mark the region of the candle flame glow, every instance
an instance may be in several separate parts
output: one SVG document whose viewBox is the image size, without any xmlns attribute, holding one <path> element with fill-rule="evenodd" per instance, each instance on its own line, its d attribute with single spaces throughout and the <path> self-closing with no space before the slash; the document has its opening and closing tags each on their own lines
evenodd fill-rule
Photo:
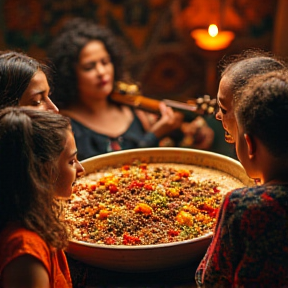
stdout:
<svg viewBox="0 0 288 288">
<path fill-rule="evenodd" d="M 208 29 L 196 29 L 192 31 L 191 30 L 191 35 L 195 40 L 196 44 L 201 48 L 205 50 L 210 50 L 215 51 L 224 49 L 228 47 L 233 39 L 235 38 L 235 34 L 231 31 L 218 31 L 218 27 L 214 24 L 211 24 Z"/>
<path fill-rule="evenodd" d="M 217 36 L 218 32 L 218 28 L 217 25 L 213 24 L 211 24 L 208 29 L 208 32 L 211 37 L 213 37 Z"/>
</svg>

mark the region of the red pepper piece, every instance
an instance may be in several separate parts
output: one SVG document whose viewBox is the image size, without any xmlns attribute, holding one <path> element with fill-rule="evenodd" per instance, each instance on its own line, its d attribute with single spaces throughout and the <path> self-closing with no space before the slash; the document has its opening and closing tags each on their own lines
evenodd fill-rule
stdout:
<svg viewBox="0 0 288 288">
<path fill-rule="evenodd" d="M 123 244 L 126 245 L 132 244 L 130 245 L 136 244 L 140 244 L 141 242 L 140 238 L 138 237 L 132 236 L 126 233 L 124 233 L 123 236 Z"/>
<path fill-rule="evenodd" d="M 114 184 L 110 184 L 109 187 L 109 192 L 113 194 L 114 194 L 118 191 L 118 187 Z"/>
<path fill-rule="evenodd" d="M 168 235 L 174 237 L 174 236 L 178 236 L 180 232 L 175 230 L 169 230 L 167 233 Z"/>
<path fill-rule="evenodd" d="M 104 244 L 111 245 L 115 244 L 116 240 L 112 237 L 107 237 L 104 242 L 106 243 Z"/>
<path fill-rule="evenodd" d="M 130 166 L 128 165 L 124 165 L 123 167 L 122 165 L 122 170 L 127 170 L 125 171 L 130 170 Z"/>
<path fill-rule="evenodd" d="M 215 193 L 219 193 L 220 191 L 221 190 L 216 187 L 218 186 L 213 187 L 214 194 Z"/>
<path fill-rule="evenodd" d="M 210 206 L 205 203 L 201 204 L 198 206 L 198 210 L 199 209 L 203 211 L 205 211 L 210 215 L 208 216 L 215 217 L 217 215 L 218 209 L 216 208 L 214 208 Z"/>
<path fill-rule="evenodd" d="M 153 190 L 153 186 L 150 184 L 145 184 L 144 187 L 147 191 L 148 190 L 152 191 Z"/>
<path fill-rule="evenodd" d="M 144 183 L 139 181 L 132 181 L 128 187 L 128 189 L 139 188 L 143 187 L 144 185 Z"/>
</svg>

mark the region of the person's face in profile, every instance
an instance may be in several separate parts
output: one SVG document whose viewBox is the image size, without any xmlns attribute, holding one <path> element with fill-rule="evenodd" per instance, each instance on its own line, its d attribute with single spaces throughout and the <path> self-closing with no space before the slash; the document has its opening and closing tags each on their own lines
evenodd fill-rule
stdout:
<svg viewBox="0 0 288 288">
<path fill-rule="evenodd" d="M 219 107 L 219 111 L 216 114 L 216 119 L 222 122 L 223 127 L 225 131 L 225 138 L 226 142 L 231 143 L 235 143 L 235 138 L 238 132 L 237 129 L 237 125 L 236 120 L 234 115 L 233 100 L 233 93 L 229 80 L 225 75 L 221 80 L 219 84 L 219 86 L 217 98 L 217 102 Z"/>
<path fill-rule="evenodd" d="M 67 137 L 64 149 L 60 155 L 58 162 L 59 175 L 57 177 L 55 184 L 55 196 L 59 198 L 63 198 L 65 199 L 70 197 L 72 192 L 72 185 L 78 176 L 80 176 L 85 172 L 83 167 L 80 163 L 77 158 L 77 150 L 73 133 L 69 130 L 67 130 Z"/>
<path fill-rule="evenodd" d="M 21 97 L 19 101 L 19 106 L 28 106 L 35 109 L 40 110 L 46 111 L 46 110 L 58 113 L 59 111 L 55 104 L 53 103 L 49 97 L 50 92 L 50 88 L 47 79 L 46 75 L 42 71 L 38 70 L 32 78 L 28 86 Z"/>
</svg>

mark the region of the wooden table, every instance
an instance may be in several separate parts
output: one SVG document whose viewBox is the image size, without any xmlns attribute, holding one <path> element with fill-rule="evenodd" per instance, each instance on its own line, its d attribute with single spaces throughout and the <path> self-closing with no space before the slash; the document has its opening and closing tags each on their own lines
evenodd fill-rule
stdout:
<svg viewBox="0 0 288 288">
<path fill-rule="evenodd" d="M 115 271 L 111 271 L 95 267 L 89 266 L 83 263 L 73 259 L 67 255 L 67 258 L 69 265 L 73 282 L 73 288 L 123 288 L 163 288 L 197 288 L 194 278 L 195 272 L 199 263 L 189 263 L 183 266 L 167 270 L 152 272 L 127 273 Z"/>
</svg>

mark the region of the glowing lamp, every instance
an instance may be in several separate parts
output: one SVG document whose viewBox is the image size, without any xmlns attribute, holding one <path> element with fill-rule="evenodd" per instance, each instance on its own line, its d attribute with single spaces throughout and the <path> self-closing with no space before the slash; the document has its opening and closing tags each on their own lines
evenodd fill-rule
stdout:
<svg viewBox="0 0 288 288">
<path fill-rule="evenodd" d="M 229 31 L 218 31 L 218 27 L 214 24 L 211 24 L 208 29 L 208 31 L 205 29 L 196 29 L 191 32 L 191 36 L 195 39 L 196 44 L 201 48 L 205 50 L 220 50 L 224 49 L 228 47 L 235 36 L 233 32 Z"/>
</svg>

